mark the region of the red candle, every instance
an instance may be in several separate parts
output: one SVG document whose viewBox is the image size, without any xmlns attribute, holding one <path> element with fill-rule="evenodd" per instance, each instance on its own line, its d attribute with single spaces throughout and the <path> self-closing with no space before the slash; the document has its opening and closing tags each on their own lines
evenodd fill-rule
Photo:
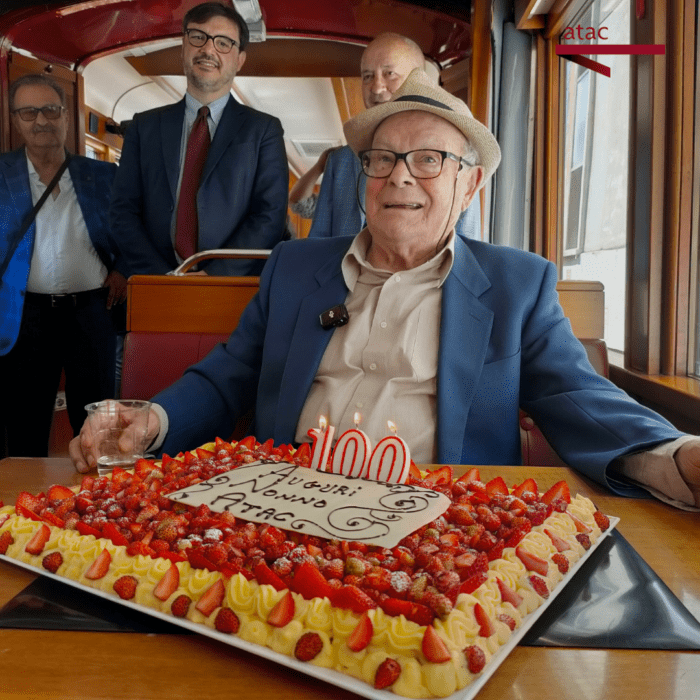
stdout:
<svg viewBox="0 0 700 700">
<path fill-rule="evenodd" d="M 360 415 L 355 413 L 354 418 L 355 428 L 348 430 L 341 435 L 334 448 L 331 469 L 332 473 L 358 477 L 365 477 L 371 452 L 371 442 L 367 434 L 359 429 Z"/>
<path fill-rule="evenodd" d="M 371 457 L 368 470 L 368 479 L 390 483 L 405 483 L 408 478 L 410 467 L 410 453 L 407 443 L 396 435 L 396 426 L 392 421 L 388 421 L 388 427 L 393 434 L 382 439 L 375 448 Z"/>
<path fill-rule="evenodd" d="M 325 416 L 319 417 L 319 429 L 312 428 L 308 430 L 307 434 L 312 440 L 311 454 L 309 467 L 312 469 L 325 471 L 330 454 L 335 428 L 332 426 L 328 426 Z"/>
</svg>

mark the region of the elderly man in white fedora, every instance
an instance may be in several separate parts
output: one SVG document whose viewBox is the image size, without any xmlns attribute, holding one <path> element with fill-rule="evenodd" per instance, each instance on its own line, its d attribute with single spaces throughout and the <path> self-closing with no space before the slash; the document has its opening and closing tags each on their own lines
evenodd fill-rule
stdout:
<svg viewBox="0 0 700 700">
<path fill-rule="evenodd" d="M 521 405 L 535 418 L 563 459 L 589 477 L 624 495 L 640 495 L 629 477 L 662 493 L 666 499 L 696 506 L 700 500 L 700 439 L 683 435 L 662 417 L 638 404 L 592 369 L 557 301 L 555 266 L 537 255 L 455 236 L 454 222 L 499 165 L 500 151 L 494 136 L 473 117 L 465 104 L 434 84 L 423 71 L 415 69 L 390 101 L 363 113 L 344 125 L 348 143 L 358 155 L 367 178 L 367 227 L 356 237 L 291 241 L 277 246 L 263 272 L 259 294 L 253 299 L 229 341 L 187 371 L 181 380 L 155 397 L 151 429 L 157 448 L 172 454 L 220 436 L 228 437 L 238 417 L 254 406 L 252 433 L 261 441 L 272 438 L 276 444 L 303 442 L 322 414 L 341 434 L 360 412 L 362 428 L 374 443 L 386 435 L 387 419 L 393 420 L 417 463 L 520 464 L 518 410 Z M 91 463 L 89 433 L 72 445 L 76 467 L 84 470 Z"/>
</svg>

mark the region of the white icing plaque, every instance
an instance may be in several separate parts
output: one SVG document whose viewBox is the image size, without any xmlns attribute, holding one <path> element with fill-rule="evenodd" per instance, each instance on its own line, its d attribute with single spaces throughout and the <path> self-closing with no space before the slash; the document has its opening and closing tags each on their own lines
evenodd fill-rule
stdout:
<svg viewBox="0 0 700 700">
<path fill-rule="evenodd" d="M 205 504 L 213 511 L 222 512 L 227 511 L 242 519 L 274 525 L 278 528 L 326 538 L 358 541 L 390 548 L 396 546 L 400 540 L 422 526 L 434 520 L 446 511 L 451 502 L 446 496 L 435 491 L 406 484 L 393 484 L 317 471 L 287 463 L 261 461 L 239 467 L 168 495 L 169 499 L 195 506 Z"/>
</svg>

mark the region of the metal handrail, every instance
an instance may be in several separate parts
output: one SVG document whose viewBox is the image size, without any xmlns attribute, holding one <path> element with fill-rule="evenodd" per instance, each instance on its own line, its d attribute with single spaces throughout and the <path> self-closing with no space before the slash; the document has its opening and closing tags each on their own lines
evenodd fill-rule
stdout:
<svg viewBox="0 0 700 700">
<path fill-rule="evenodd" d="M 175 276 L 182 276 L 192 267 L 199 262 L 206 259 L 268 259 L 272 251 L 268 249 L 214 249 L 212 250 L 200 251 L 194 254 L 185 260 L 176 268 L 168 274 Z"/>
</svg>

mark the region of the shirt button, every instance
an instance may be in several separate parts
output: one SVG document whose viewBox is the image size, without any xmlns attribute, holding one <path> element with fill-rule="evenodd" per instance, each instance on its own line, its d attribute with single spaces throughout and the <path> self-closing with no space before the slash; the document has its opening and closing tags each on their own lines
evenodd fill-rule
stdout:
<svg viewBox="0 0 700 700">
<path fill-rule="evenodd" d="M 369 366 L 370 370 L 376 370 L 377 366 L 376 363 L 371 363 Z"/>
<path fill-rule="evenodd" d="M 384 321 L 380 323 L 380 327 L 382 328 L 386 328 L 387 327 L 387 323 L 388 322 Z"/>
<path fill-rule="evenodd" d="M 397 274 L 395 277 L 396 282 L 400 282 L 401 278 L 401 276 Z"/>
<path fill-rule="evenodd" d="M 363 402 L 357 402 L 356 405 L 357 408 L 363 408 L 364 406 Z"/>
</svg>

